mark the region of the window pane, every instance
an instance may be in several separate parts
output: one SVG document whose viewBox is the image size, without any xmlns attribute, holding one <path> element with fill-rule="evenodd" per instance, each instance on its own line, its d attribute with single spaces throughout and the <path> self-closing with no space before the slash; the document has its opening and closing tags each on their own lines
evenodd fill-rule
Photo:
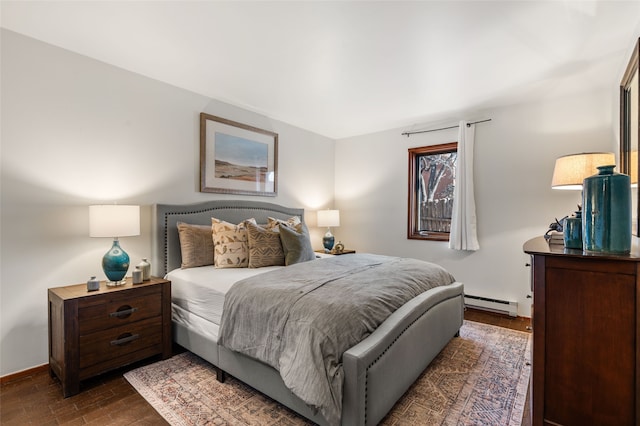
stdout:
<svg viewBox="0 0 640 426">
<path fill-rule="evenodd" d="M 452 152 L 443 154 L 429 155 L 422 155 L 417 157 L 419 174 L 418 173 L 419 186 L 418 231 L 450 232 L 451 220 L 451 215 L 453 204 L 454 175 L 457 152 Z"/>
<path fill-rule="evenodd" d="M 441 240 L 448 241 L 451 226 L 451 222 L 457 154 L 457 142 L 409 149 L 409 187 L 408 238 L 413 239 Z"/>
</svg>

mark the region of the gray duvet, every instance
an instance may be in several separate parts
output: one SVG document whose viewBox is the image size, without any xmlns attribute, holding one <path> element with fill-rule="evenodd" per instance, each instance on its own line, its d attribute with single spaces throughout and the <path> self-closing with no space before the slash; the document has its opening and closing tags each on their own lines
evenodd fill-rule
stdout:
<svg viewBox="0 0 640 426">
<path fill-rule="evenodd" d="M 438 265 L 413 259 L 363 254 L 350 254 L 301 263 L 236 282 L 226 295 L 218 344 L 259 360 L 278 370 L 286 386 L 303 401 L 318 410 L 331 425 L 340 425 L 343 381 L 342 354 L 368 336 L 392 313 L 402 305 L 419 294 L 437 286 L 453 283 L 454 277 Z"/>
</svg>

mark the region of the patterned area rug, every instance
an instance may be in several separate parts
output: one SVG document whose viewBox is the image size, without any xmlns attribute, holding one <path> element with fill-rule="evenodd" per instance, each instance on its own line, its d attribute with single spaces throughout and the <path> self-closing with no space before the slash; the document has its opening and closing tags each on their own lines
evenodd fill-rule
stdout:
<svg viewBox="0 0 640 426">
<path fill-rule="evenodd" d="M 386 425 L 521 425 L 530 372 L 529 359 L 531 341 L 530 334 L 475 322 L 465 321 L 458 338 L 454 338 L 433 361 L 415 383 L 396 404 L 381 424 Z M 169 359 L 128 372 L 124 376 L 148 402 L 172 425 L 306 425 L 310 423 L 276 402 L 230 376 L 224 384 L 217 382 L 215 370 L 209 363 L 186 351 Z"/>
</svg>

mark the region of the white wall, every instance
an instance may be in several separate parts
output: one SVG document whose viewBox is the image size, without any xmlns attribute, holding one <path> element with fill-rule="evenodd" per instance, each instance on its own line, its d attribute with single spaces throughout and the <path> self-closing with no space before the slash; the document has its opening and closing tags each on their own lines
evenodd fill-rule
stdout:
<svg viewBox="0 0 640 426">
<path fill-rule="evenodd" d="M 150 206 L 155 203 L 185 203 L 221 198 L 255 199 L 312 210 L 333 206 L 334 141 L 268 118 L 40 42 L 2 29 L 1 38 L 1 144 L 1 173 L 0 372 L 2 376 L 48 362 L 47 341 L 47 288 L 84 282 L 93 274 L 105 279 L 99 263 L 112 242 L 88 237 L 88 205 L 98 203 L 132 203 L 142 205 L 142 236 L 121 239 L 121 243 L 135 264 L 151 254 Z M 277 197 L 224 196 L 199 192 L 199 112 L 205 112 L 276 132 L 279 136 L 279 176 Z M 322 230 L 312 228 L 315 246 L 320 247 Z M 315 224 L 315 213 L 306 218 L 311 226 Z"/>
<path fill-rule="evenodd" d="M 476 112 L 472 116 L 491 118 L 491 122 L 477 125 L 475 165 L 478 228 L 481 250 L 471 253 L 450 251 L 444 243 L 406 240 L 407 201 L 407 148 L 456 140 L 456 130 L 404 137 L 401 129 L 334 141 L 265 117 L 3 30 L 1 34 L 1 128 L 0 376 L 47 363 L 47 319 L 46 290 L 50 287 L 83 282 L 91 275 L 102 276 L 100 261 L 111 241 L 88 238 L 88 205 L 103 202 L 142 204 L 142 236 L 121 239 L 133 262 L 151 255 L 150 206 L 155 203 L 185 203 L 226 197 L 198 192 L 199 138 L 198 115 L 202 111 L 279 133 L 279 196 L 262 200 L 308 209 L 308 224 L 315 225 L 315 209 L 335 206 L 341 210 L 341 226 L 332 230 L 338 239 L 358 251 L 413 257 L 437 262 L 448 268 L 466 287 L 468 293 L 519 301 L 521 315 L 529 315 L 527 258 L 521 246 L 528 239 L 543 234 L 553 218 L 568 215 L 579 201 L 579 194 L 549 189 L 554 159 L 563 154 L 595 150 L 617 151 L 616 89 L 600 91 L 574 97 Z M 319 248 L 322 230 L 312 228 L 315 246 Z"/>
<path fill-rule="evenodd" d="M 468 294 L 519 301 L 519 315 L 530 316 L 529 279 L 528 257 L 522 251 L 523 243 L 533 237 L 543 235 L 554 218 L 572 213 L 580 201 L 580 193 L 552 190 L 550 184 L 555 158 L 566 154 L 589 151 L 618 151 L 612 116 L 615 89 L 578 96 L 477 112 L 473 115 L 493 121 L 476 125 L 475 185 L 480 250 L 476 252 L 461 252 L 448 249 L 447 243 L 407 239 L 408 148 L 457 141 L 457 129 L 414 135 L 408 138 L 400 134 L 407 129 L 398 129 L 338 141 L 336 145 L 336 207 L 341 210 L 341 226 L 333 232 L 347 247 L 366 252 L 413 257 L 438 263 L 446 267 L 464 284 Z"/>
</svg>

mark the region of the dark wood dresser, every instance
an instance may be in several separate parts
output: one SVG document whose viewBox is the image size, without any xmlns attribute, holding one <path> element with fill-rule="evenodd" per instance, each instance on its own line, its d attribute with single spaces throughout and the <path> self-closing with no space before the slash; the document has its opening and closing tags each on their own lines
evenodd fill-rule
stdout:
<svg viewBox="0 0 640 426">
<path fill-rule="evenodd" d="M 548 244 L 541 236 L 525 243 L 524 251 L 532 256 L 533 323 L 533 344 L 531 385 L 532 425 L 640 425 L 640 345 L 639 308 L 640 270 L 640 251 L 635 244 L 630 255 L 585 254 L 581 251 Z"/>
<path fill-rule="evenodd" d="M 49 371 L 61 380 L 64 398 L 79 393 L 80 381 L 102 373 L 158 354 L 164 359 L 170 357 L 172 352 L 171 319 L 171 281 L 152 277 L 149 281 L 133 285 L 129 277 L 125 285 L 117 287 L 107 287 L 103 281 L 98 291 L 88 292 L 86 284 L 81 284 L 48 289 L 49 319 Z"/>
</svg>

